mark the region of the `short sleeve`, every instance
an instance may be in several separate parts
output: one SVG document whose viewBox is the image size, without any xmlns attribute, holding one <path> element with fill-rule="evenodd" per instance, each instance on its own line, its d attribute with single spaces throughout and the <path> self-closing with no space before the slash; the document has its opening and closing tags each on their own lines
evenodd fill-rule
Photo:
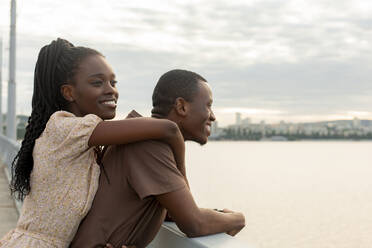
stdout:
<svg viewBox="0 0 372 248">
<path fill-rule="evenodd" d="M 58 111 L 53 114 L 47 124 L 45 130 L 46 134 L 51 138 L 53 145 L 60 147 L 71 147 L 70 151 L 77 154 L 86 150 L 89 149 L 88 142 L 91 135 L 97 124 L 103 120 L 101 118 L 93 114 L 89 114 L 83 117 L 77 117 L 71 113 L 64 111 Z"/>
<path fill-rule="evenodd" d="M 123 166 L 128 166 L 128 177 L 129 183 L 137 193 L 141 199 L 151 195 L 158 195 L 175 191 L 187 186 L 183 176 L 177 168 L 176 163 L 171 148 L 165 143 L 157 141 L 144 141 L 127 145 L 126 144 L 123 156 L 124 160 Z"/>
</svg>

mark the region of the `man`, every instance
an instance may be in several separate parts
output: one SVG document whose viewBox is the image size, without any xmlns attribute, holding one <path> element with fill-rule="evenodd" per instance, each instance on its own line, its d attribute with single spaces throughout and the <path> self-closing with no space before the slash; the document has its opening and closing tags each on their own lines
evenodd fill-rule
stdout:
<svg viewBox="0 0 372 248">
<path fill-rule="evenodd" d="M 227 210 L 221 212 L 210 209 L 202 209 L 197 206 L 188 187 L 186 179 L 177 168 L 171 148 L 165 143 L 150 140 L 127 145 L 111 146 L 106 153 L 103 160 L 104 170 L 101 174 L 99 187 L 90 211 L 81 225 L 70 247 L 103 247 L 107 242 L 118 248 L 123 245 L 132 245 L 138 248 L 146 247 L 156 235 L 166 215 L 166 209 L 177 225 L 187 236 L 192 237 L 224 232 L 235 236 L 245 225 L 244 215 Z M 156 118 L 166 118 L 177 123 L 185 140 L 191 140 L 204 145 L 210 136 L 211 124 L 215 119 L 212 109 L 212 92 L 206 80 L 196 73 L 183 70 L 173 70 L 164 74 L 159 80 L 154 90 L 152 116 Z M 132 112 L 130 117 L 139 116 L 136 112 Z"/>
</svg>

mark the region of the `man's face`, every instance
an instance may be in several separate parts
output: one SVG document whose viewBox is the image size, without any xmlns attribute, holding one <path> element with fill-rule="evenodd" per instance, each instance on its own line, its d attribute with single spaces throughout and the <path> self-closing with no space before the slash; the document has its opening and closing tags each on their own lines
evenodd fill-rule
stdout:
<svg viewBox="0 0 372 248">
<path fill-rule="evenodd" d="M 183 133 L 185 140 L 191 140 L 196 142 L 202 145 L 208 142 L 208 137 L 211 133 L 211 125 L 214 120 L 215 122 L 215 117 L 211 107 L 213 102 L 211 89 L 207 83 L 199 80 L 199 89 L 192 101 L 187 103 L 188 107 L 187 111 L 187 115 L 182 122 L 182 127 Z"/>
</svg>

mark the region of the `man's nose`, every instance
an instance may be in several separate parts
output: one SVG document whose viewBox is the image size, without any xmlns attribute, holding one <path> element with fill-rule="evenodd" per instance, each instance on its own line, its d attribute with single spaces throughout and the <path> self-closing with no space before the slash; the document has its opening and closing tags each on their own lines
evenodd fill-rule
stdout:
<svg viewBox="0 0 372 248">
<path fill-rule="evenodd" d="M 210 115 L 210 119 L 211 121 L 215 121 L 216 119 L 216 118 L 213 111 L 211 109 Z"/>
</svg>

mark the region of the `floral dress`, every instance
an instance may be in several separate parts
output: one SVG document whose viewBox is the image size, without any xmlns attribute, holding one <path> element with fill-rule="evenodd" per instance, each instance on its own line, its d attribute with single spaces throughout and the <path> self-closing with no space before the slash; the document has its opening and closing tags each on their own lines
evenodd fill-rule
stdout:
<svg viewBox="0 0 372 248">
<path fill-rule="evenodd" d="M 54 247 L 59 248 L 68 247 L 76 232 L 80 222 L 85 216 L 90 208 L 97 189 L 100 170 L 95 159 L 94 147 L 88 147 L 88 141 L 96 125 L 103 120 L 92 114 L 81 117 L 77 117 L 68 112 L 58 111 L 51 116 L 41 136 L 36 140 L 33 152 L 34 166 L 30 178 L 31 192 L 25 197 L 21 214 L 16 227 L 0 240 L 0 248 L 24 248 L 28 247 L 47 248 Z"/>
</svg>

